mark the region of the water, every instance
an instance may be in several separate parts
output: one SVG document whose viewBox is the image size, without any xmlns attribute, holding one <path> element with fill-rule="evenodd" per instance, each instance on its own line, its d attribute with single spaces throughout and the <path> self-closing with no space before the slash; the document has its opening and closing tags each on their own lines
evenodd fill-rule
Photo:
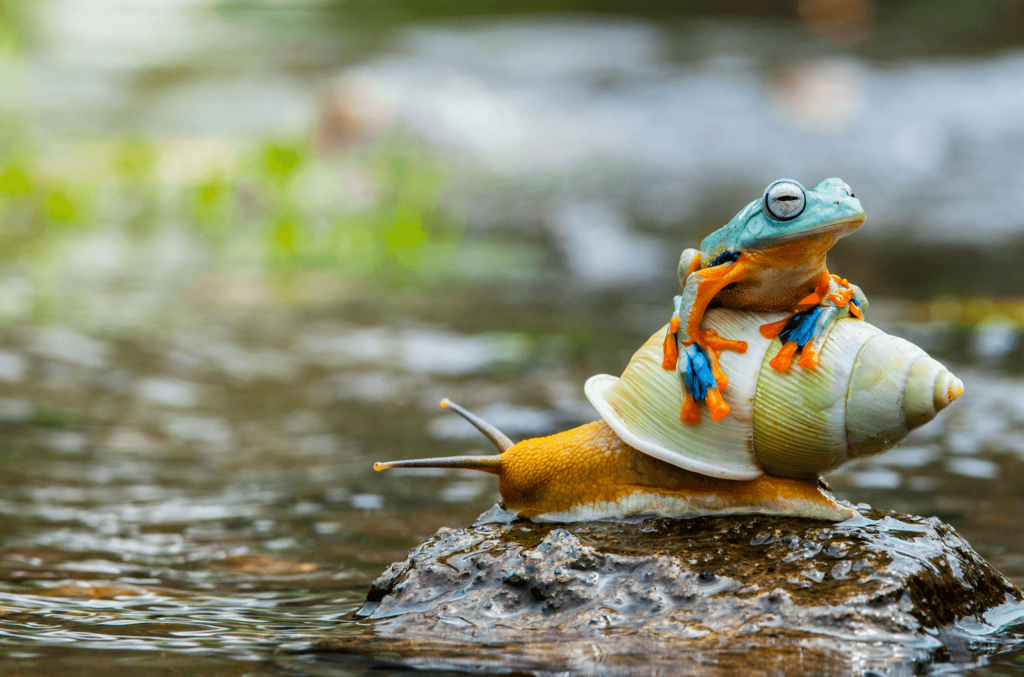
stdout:
<svg viewBox="0 0 1024 677">
<path fill-rule="evenodd" d="M 829 478 L 841 499 L 946 519 L 1004 574 L 1024 586 L 1024 545 L 1017 524 L 1024 513 L 1024 397 L 1019 214 L 1014 199 L 1021 176 L 1020 46 L 1000 32 L 999 49 L 970 42 L 936 57 L 939 32 L 887 52 L 884 43 L 901 25 L 882 5 L 873 37 L 853 46 L 823 41 L 793 22 L 714 17 L 668 22 L 645 17 L 515 17 L 419 23 L 317 5 L 277 11 L 255 3 L 161 2 L 141 8 L 60 0 L 28 13 L 0 62 L 5 98 L 0 104 L 0 221 L 5 227 L 0 275 L 0 530 L 0 664 L 5 674 L 362 674 L 385 666 L 280 653 L 279 648 L 354 631 L 352 616 L 373 577 L 441 526 L 467 525 L 498 497 L 493 476 L 438 470 L 373 474 L 373 461 L 485 451 L 488 443 L 436 403 L 446 395 L 484 415 L 516 440 L 562 430 L 597 418 L 581 391 L 587 376 L 620 372 L 633 351 L 668 318 L 677 252 L 719 225 L 780 174 L 807 181 L 839 174 L 856 188 L 871 218 L 863 232 L 838 244 L 830 266 L 866 289 L 874 322 L 925 347 L 965 381 L 966 395 L 897 451 L 855 464 Z M 1013 653 L 979 659 L 978 674 L 1005 674 L 1021 669 Z"/>
</svg>

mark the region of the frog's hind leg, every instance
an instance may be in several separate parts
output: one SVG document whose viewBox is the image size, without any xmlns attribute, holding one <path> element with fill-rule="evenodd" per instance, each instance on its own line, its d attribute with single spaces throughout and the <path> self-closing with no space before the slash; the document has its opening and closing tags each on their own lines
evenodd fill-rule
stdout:
<svg viewBox="0 0 1024 677">
<path fill-rule="evenodd" d="M 812 335 L 809 341 L 802 344 L 801 356 L 798 365 L 803 368 L 813 368 L 817 366 L 821 350 L 835 323 L 841 315 L 840 307 L 819 307 L 814 310 L 819 311 L 813 322 Z"/>
<path fill-rule="evenodd" d="M 821 350 L 827 338 L 838 319 L 848 316 L 863 320 L 863 307 L 867 307 L 867 301 L 859 287 L 850 284 L 845 280 L 840 280 L 841 284 L 845 285 L 846 289 L 828 295 L 827 300 L 836 305 L 830 305 L 818 306 L 824 311 L 819 316 L 815 324 L 813 339 L 802 348 L 799 366 L 806 368 L 812 368 L 817 366 Z"/>
<path fill-rule="evenodd" d="M 719 386 L 714 373 L 717 367 L 716 357 L 696 343 L 685 347 L 681 351 L 678 369 L 682 386 L 683 398 L 680 420 L 687 424 L 699 424 L 700 416 L 695 401 L 704 401 L 708 405 L 712 420 L 717 422 L 726 416 L 730 410 L 729 406 L 722 398 Z"/>
<path fill-rule="evenodd" d="M 783 344 L 782 348 L 768 364 L 778 371 L 787 371 L 797 350 L 801 349 L 800 367 L 812 367 L 817 365 L 817 355 L 838 316 L 838 309 L 833 307 L 816 306 L 800 312 L 786 320 L 783 330 L 778 333 L 778 337 Z"/>
</svg>

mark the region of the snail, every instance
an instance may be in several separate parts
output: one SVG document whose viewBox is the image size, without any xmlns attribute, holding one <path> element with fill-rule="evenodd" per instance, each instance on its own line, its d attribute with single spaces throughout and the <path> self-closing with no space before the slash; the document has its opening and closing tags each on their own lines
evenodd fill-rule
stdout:
<svg viewBox="0 0 1024 677">
<path fill-rule="evenodd" d="M 784 346 L 778 337 L 766 338 L 758 328 L 787 317 L 785 313 L 768 313 L 718 308 L 706 312 L 700 327 L 747 341 L 747 351 L 722 353 L 722 366 L 731 372 L 731 387 L 722 393 L 732 412 L 723 420 L 686 424 L 677 416 L 682 386 L 676 374 L 662 369 L 664 327 L 653 335 L 634 355 L 620 378 L 601 374 L 588 379 L 584 391 L 602 419 L 561 433 L 514 443 L 495 428 L 447 399 L 440 404 L 462 415 L 495 444 L 500 453 L 492 456 L 462 456 L 374 464 L 375 470 L 400 467 L 429 467 L 473 469 L 497 474 L 504 507 L 520 517 L 542 522 L 568 522 L 648 516 L 681 517 L 716 514 L 764 514 L 797 516 L 838 522 L 854 517 L 857 511 L 835 500 L 820 477 L 856 459 L 886 451 L 902 441 L 911 430 L 928 422 L 963 393 L 963 383 L 918 347 L 851 316 L 838 320 L 823 346 L 816 367 L 793 366 L 784 373 L 769 366 Z"/>
</svg>

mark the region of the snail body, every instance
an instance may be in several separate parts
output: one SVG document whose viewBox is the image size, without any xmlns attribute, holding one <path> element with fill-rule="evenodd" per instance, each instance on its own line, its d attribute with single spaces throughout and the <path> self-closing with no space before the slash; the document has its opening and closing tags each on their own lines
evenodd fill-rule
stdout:
<svg viewBox="0 0 1024 677">
<path fill-rule="evenodd" d="M 642 516 L 687 517 L 715 514 L 764 514 L 800 516 L 829 521 L 843 521 L 857 514 L 839 503 L 815 481 L 785 479 L 766 476 L 750 481 L 735 481 L 716 478 L 689 471 L 639 451 L 624 442 L 606 422 L 601 420 L 553 435 L 525 440 L 505 448 L 498 456 L 462 456 L 374 464 L 375 470 L 397 467 L 436 467 L 480 470 L 498 475 L 503 507 L 520 517 L 539 522 L 570 522 L 623 519 Z M 473 422 L 472 415 L 446 399 L 441 405 L 457 410 Z"/>
<path fill-rule="evenodd" d="M 691 425 L 680 422 L 678 411 L 682 385 L 676 373 L 661 369 L 663 328 L 639 349 L 620 378 L 600 374 L 588 380 L 584 391 L 603 419 L 550 436 L 515 443 L 478 417 L 445 399 L 441 405 L 457 411 L 492 441 L 501 453 L 491 456 L 462 456 L 374 464 L 376 470 L 395 467 L 433 467 L 474 469 L 497 474 L 504 508 L 533 521 L 569 522 L 642 516 L 687 517 L 716 514 L 773 514 L 843 522 L 857 513 L 836 501 L 818 478 L 859 457 L 880 453 L 902 441 L 911 430 L 927 422 L 962 393 L 963 384 L 917 346 L 887 334 L 860 319 L 838 320 L 815 368 L 794 367 L 781 373 L 768 364 L 783 346 L 778 338 L 766 339 L 758 328 L 785 315 L 716 309 L 706 313 L 701 326 L 748 341 L 748 351 L 722 355 L 722 365 L 730 370 L 732 384 L 723 394 L 733 413 L 728 418 Z"/>
</svg>

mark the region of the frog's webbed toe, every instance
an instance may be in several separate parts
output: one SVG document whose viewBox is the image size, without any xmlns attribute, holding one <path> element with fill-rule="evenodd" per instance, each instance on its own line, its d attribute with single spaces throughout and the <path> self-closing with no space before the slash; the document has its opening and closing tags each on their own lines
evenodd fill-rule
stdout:
<svg viewBox="0 0 1024 677">
<path fill-rule="evenodd" d="M 817 304 L 807 308 L 805 304 L 801 304 L 801 310 L 790 317 L 761 327 L 761 333 L 768 338 L 778 335 L 784 346 L 769 363 L 776 370 L 787 371 L 796 353 L 800 349 L 798 365 L 804 368 L 813 368 L 817 366 L 821 350 L 836 321 L 848 315 L 863 320 L 863 312 L 868 306 L 867 300 L 859 287 L 832 275 L 827 292 L 823 295 L 814 294 L 804 301 L 812 301 Z"/>
<path fill-rule="evenodd" d="M 684 424 L 696 424 L 700 422 L 700 415 L 696 402 L 703 401 L 707 404 L 713 421 L 719 421 L 729 413 L 730 408 L 721 395 L 720 383 L 716 378 L 715 371 L 721 371 L 717 367 L 717 359 L 713 351 L 707 351 L 698 344 L 694 343 L 681 349 L 678 370 L 682 386 L 683 398 L 680 419 Z"/>
<path fill-rule="evenodd" d="M 768 364 L 776 370 L 787 371 L 798 348 L 801 353 L 798 364 L 806 369 L 816 367 L 821 348 L 840 314 L 840 309 L 834 306 L 816 306 L 800 312 L 788 319 L 785 326 L 778 335 L 783 344 L 783 348 L 779 352 Z"/>
</svg>

